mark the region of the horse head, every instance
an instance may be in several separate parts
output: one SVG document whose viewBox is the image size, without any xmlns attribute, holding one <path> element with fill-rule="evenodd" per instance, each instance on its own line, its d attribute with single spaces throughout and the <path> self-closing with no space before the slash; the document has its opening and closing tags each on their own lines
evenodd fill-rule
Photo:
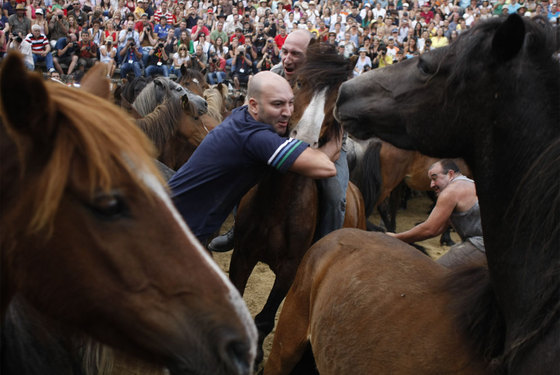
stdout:
<svg viewBox="0 0 560 375">
<path fill-rule="evenodd" d="M 541 74 L 542 69 L 527 69 L 527 67 L 544 64 L 556 71 L 559 64 L 551 58 L 557 46 L 550 42 L 554 37 L 550 26 L 537 22 L 525 21 L 515 14 L 505 19 L 501 18 L 482 23 L 468 32 L 462 33 L 456 42 L 448 46 L 430 51 L 419 56 L 385 68 L 372 70 L 343 84 L 340 89 L 336 107 L 335 116 L 353 136 L 363 139 L 377 136 L 403 149 L 417 149 L 424 154 L 435 156 L 449 156 L 468 155 L 468 165 L 472 164 L 472 150 L 465 146 L 474 142 L 473 137 L 492 137 L 492 132 L 511 120 L 513 112 L 526 112 L 526 106 L 514 107 L 522 81 L 530 89 L 536 87 L 536 82 L 550 80 Z M 543 95 L 543 100 L 536 102 L 535 112 L 542 111 L 551 115 L 551 108 L 558 108 L 555 97 Z M 507 108 L 511 109 L 506 117 L 500 114 Z M 522 118 L 528 115 L 519 113 Z"/>
<path fill-rule="evenodd" d="M 158 77 L 154 79 L 154 86 L 156 94 L 156 97 L 166 97 L 170 96 L 179 97 L 182 99 L 184 108 L 194 116 L 199 116 L 207 112 L 207 102 L 200 96 L 196 94 L 179 84 L 165 77 Z"/>
<path fill-rule="evenodd" d="M 351 74 L 352 68 L 342 56 L 338 55 L 333 47 L 325 44 L 316 43 L 309 46 L 305 65 L 298 70 L 297 82 L 294 92 L 295 97 L 293 114 L 290 123 L 290 136 L 305 141 L 313 147 L 319 147 L 334 136 L 339 137 L 341 127 L 332 114 L 332 109 L 335 103 L 337 89 Z"/>
<path fill-rule="evenodd" d="M 168 367 L 173 374 L 250 374 L 256 350 L 256 329 L 241 297 L 189 230 L 174 207 L 152 161 L 152 146 L 127 115 L 107 101 L 80 90 L 49 82 L 45 84 L 40 76 L 26 72 L 20 55 L 10 54 L 4 61 L 0 76 L 0 149 L 1 157 L 0 202 L 2 206 L 0 248 L 2 314 L 12 297 L 16 293 L 44 315 L 69 329 L 81 331 L 102 342 Z"/>
</svg>

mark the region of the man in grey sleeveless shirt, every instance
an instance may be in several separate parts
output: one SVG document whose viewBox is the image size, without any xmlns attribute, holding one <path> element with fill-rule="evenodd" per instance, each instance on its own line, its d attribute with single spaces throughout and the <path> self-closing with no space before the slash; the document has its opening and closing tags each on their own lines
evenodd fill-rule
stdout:
<svg viewBox="0 0 560 375">
<path fill-rule="evenodd" d="M 459 265 L 468 262 L 485 262 L 486 258 L 481 225 L 480 213 L 474 181 L 462 175 L 458 167 L 452 160 L 444 159 L 433 164 L 428 171 L 428 175 L 431 181 L 431 188 L 438 194 L 438 199 L 434 208 L 426 221 L 405 232 L 388 234 L 409 243 L 420 241 L 437 236 L 444 232 L 450 223 L 460 236 L 462 242 L 451 247 L 449 251 L 438 259 L 437 262 L 448 267 Z"/>
</svg>

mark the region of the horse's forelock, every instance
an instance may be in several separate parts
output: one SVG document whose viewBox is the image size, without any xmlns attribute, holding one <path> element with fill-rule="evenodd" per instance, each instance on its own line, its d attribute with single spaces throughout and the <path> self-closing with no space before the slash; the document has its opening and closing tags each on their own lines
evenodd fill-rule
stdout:
<svg viewBox="0 0 560 375">
<path fill-rule="evenodd" d="M 308 46 L 305 64 L 298 70 L 298 78 L 305 82 L 314 91 L 318 91 L 325 87 L 336 88 L 345 81 L 350 78 L 353 69 L 348 62 L 343 56 L 338 54 L 334 46 L 324 43 L 318 43 Z"/>
</svg>

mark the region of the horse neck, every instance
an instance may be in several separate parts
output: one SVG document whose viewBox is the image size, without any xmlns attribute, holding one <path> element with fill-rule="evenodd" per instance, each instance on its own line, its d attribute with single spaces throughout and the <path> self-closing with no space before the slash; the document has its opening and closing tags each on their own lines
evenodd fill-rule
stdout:
<svg viewBox="0 0 560 375">
<path fill-rule="evenodd" d="M 479 197 L 488 264 L 491 274 L 491 281 L 506 321 L 507 332 L 506 345 L 525 337 L 528 333 L 542 330 L 541 324 L 558 292 L 558 279 L 553 276 L 559 264 L 557 247 L 559 242 L 558 217 L 560 206 L 558 191 L 558 182 L 560 175 L 558 153 L 559 128 L 550 121 L 540 123 L 542 130 L 537 131 L 528 124 L 499 124 L 509 131 L 488 143 L 496 146 L 490 153 L 473 150 L 479 155 L 472 164 L 477 186 L 477 193 Z M 543 155 L 556 161 L 542 160 Z M 544 202 L 545 197 L 551 198 Z"/>
</svg>

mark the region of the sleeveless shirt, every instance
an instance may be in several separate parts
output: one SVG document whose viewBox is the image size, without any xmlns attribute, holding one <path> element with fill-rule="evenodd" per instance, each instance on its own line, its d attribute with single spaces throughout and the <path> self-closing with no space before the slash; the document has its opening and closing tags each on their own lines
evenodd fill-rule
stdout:
<svg viewBox="0 0 560 375">
<path fill-rule="evenodd" d="M 467 241 L 471 243 L 480 250 L 484 252 L 485 250 L 481 222 L 479 203 L 477 201 L 471 208 L 466 211 L 460 212 L 452 212 L 450 219 L 451 223 L 463 242 Z M 464 176 L 459 176 L 453 181 L 463 180 L 475 183 L 474 181 Z"/>
</svg>

